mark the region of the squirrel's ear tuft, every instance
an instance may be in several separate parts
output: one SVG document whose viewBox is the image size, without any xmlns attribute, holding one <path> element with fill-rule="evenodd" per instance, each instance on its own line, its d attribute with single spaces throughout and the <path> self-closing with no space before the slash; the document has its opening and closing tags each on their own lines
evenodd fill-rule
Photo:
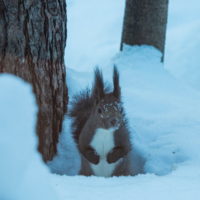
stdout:
<svg viewBox="0 0 200 200">
<path fill-rule="evenodd" d="M 116 98 L 120 99 L 121 97 L 121 89 L 119 85 L 119 73 L 116 66 L 114 64 L 113 73 L 113 86 L 114 84 L 113 94 Z"/>
<path fill-rule="evenodd" d="M 104 93 L 104 85 L 102 73 L 99 69 L 98 67 L 95 68 L 94 77 L 94 83 L 93 88 L 92 95 L 96 101 L 96 102 L 100 102 L 98 101 L 103 98 L 105 94 Z"/>
</svg>

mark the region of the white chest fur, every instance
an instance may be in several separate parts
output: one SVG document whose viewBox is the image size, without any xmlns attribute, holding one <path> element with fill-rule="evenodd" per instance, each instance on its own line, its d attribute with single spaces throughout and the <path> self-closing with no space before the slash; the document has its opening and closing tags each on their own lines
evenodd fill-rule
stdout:
<svg viewBox="0 0 200 200">
<path fill-rule="evenodd" d="M 110 164 L 107 161 L 107 155 L 114 147 L 114 130 L 112 129 L 104 129 L 98 128 L 100 129 L 97 129 L 96 133 L 95 133 L 90 145 L 95 149 L 97 153 L 100 157 L 100 160 L 98 164 L 97 165 L 93 164 L 91 164 L 91 167 L 93 171 L 96 176 L 102 176 L 107 177 L 111 176 L 118 162 L 117 162 Z"/>
</svg>

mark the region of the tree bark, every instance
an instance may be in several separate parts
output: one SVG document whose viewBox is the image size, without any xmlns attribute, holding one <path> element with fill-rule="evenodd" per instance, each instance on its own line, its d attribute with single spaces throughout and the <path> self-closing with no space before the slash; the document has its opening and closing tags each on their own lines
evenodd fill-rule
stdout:
<svg viewBox="0 0 200 200">
<path fill-rule="evenodd" d="M 67 90 L 65 80 L 64 52 L 66 40 L 66 5 L 65 0 L 0 0 L 0 72 L 8 72 L 16 75 L 31 83 L 34 90 L 39 108 L 37 127 L 37 133 L 39 137 L 39 150 L 42 154 L 44 161 L 47 161 L 52 159 L 56 152 L 56 146 L 58 139 L 59 132 L 61 131 L 63 118 L 66 111 L 66 106 L 68 99 Z"/>
<path fill-rule="evenodd" d="M 164 58 L 164 50 L 165 44 L 166 30 L 168 10 L 168 0 L 126 0 L 126 4 L 125 11 L 123 28 L 121 44 L 120 50 L 124 49 L 123 48 L 123 43 L 131 45 L 142 45 L 144 44 L 153 46 L 160 50 Z"/>
</svg>

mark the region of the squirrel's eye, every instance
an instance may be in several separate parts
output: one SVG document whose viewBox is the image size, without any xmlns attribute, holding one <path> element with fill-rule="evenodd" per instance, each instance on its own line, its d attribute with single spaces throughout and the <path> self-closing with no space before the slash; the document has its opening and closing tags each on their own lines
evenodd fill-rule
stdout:
<svg viewBox="0 0 200 200">
<path fill-rule="evenodd" d="M 102 112 L 101 108 L 98 108 L 98 113 L 101 114 Z"/>
</svg>

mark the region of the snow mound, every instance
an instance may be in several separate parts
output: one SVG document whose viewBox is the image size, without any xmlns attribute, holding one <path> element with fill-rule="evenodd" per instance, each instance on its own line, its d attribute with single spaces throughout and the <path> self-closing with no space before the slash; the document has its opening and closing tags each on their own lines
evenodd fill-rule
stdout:
<svg viewBox="0 0 200 200">
<path fill-rule="evenodd" d="M 145 46 L 137 47 L 132 47 L 126 46 L 125 50 L 117 55 L 114 60 L 120 71 L 121 77 L 121 85 L 124 96 L 124 103 L 130 124 L 131 129 L 135 131 L 133 138 L 133 142 L 146 161 L 145 168 L 146 173 L 154 173 L 160 175 L 164 175 L 170 172 L 178 166 L 178 164 L 189 160 L 200 161 L 200 156 L 198 152 L 198 147 L 200 144 L 200 137 L 199 133 L 200 129 L 200 102 L 200 95 L 193 89 L 177 80 L 170 74 L 166 70 L 160 62 L 161 55 L 157 50 L 152 47 Z"/>
<path fill-rule="evenodd" d="M 150 199 L 154 200 L 158 199 L 173 199 L 180 200 L 195 199 L 200 196 L 199 188 L 200 180 L 200 175 L 199 171 L 200 163 L 200 156 L 198 151 L 200 144 L 200 112 L 200 95 L 192 88 L 173 77 L 164 67 L 160 60 L 162 55 L 155 48 L 147 46 L 137 46 L 135 47 L 125 46 L 124 51 L 119 53 L 110 60 L 101 66 L 106 81 L 112 82 L 112 66 L 116 64 L 120 72 L 120 83 L 122 90 L 122 98 L 129 123 L 132 136 L 132 141 L 134 149 L 133 161 L 135 169 L 139 171 L 138 159 L 142 159 L 145 161 L 143 167 L 146 174 L 139 174 L 133 177 L 111 177 L 113 178 L 73 176 L 75 177 L 53 175 L 52 180 L 57 187 L 55 188 L 61 199 L 113 199 Z M 56 173 L 63 174 L 64 171 L 67 175 L 66 169 L 71 169 L 73 163 L 77 170 L 79 162 L 75 163 L 76 151 L 75 146 L 70 136 L 69 119 L 66 119 L 65 125 L 68 131 L 64 131 L 60 137 L 60 142 L 56 159 L 53 165 Z M 77 72 L 73 69 L 68 69 L 68 84 L 70 93 L 70 97 L 75 93 L 92 83 L 93 73 L 90 69 L 84 72 Z M 68 148 L 71 151 L 64 151 Z"/>
<path fill-rule="evenodd" d="M 29 85 L 20 79 L 12 75 L 4 74 L 0 76 L 0 149 L 0 155 L 1 159 L 0 170 L 0 199 L 22 200 L 29 199 L 29 200 L 44 199 L 56 200 L 57 199 L 48 181 L 49 177 L 48 169 L 46 167 L 42 162 L 41 158 L 37 150 L 37 144 L 35 128 L 36 121 L 37 109 L 34 96 L 33 97 L 32 89 Z"/>
<path fill-rule="evenodd" d="M 200 95 L 193 89 L 173 77 L 163 66 L 161 62 L 161 53 L 152 47 L 146 46 L 139 46 L 131 47 L 125 44 L 124 51 L 117 54 L 110 62 L 110 67 L 107 67 L 107 62 L 105 65 L 101 65 L 106 81 L 112 83 L 112 67 L 115 63 L 120 72 L 120 83 L 122 90 L 122 98 L 129 123 L 132 136 L 132 141 L 134 148 L 134 152 L 133 163 L 136 163 L 135 167 L 137 172 L 139 166 L 144 168 L 145 173 L 153 173 L 159 175 L 165 175 L 176 169 L 182 163 L 193 160 L 198 162 L 200 158 L 198 151 L 200 143 L 200 119 L 197 117 L 200 116 Z M 75 169 L 78 169 L 77 153 L 70 135 L 70 123 L 66 119 L 65 124 L 67 131 L 64 131 L 60 139 L 59 149 L 56 163 L 53 164 L 54 172 L 63 174 L 64 167 L 66 174 L 74 174 L 74 172 L 67 173 L 74 163 Z M 93 72 L 89 70 L 86 72 L 77 72 L 74 70 L 68 70 L 70 97 L 78 91 L 92 83 Z M 143 166 L 139 162 L 144 159 L 145 162 Z M 69 139 L 63 139 L 67 137 Z"/>
</svg>

